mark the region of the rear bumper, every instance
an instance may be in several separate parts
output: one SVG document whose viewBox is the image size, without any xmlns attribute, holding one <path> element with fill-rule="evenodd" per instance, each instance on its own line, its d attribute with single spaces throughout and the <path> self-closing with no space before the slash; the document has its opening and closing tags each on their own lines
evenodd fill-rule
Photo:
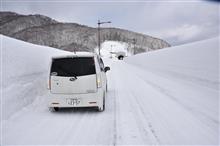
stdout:
<svg viewBox="0 0 220 146">
<path fill-rule="evenodd" d="M 98 89 L 96 93 L 80 94 L 54 94 L 50 93 L 49 102 L 49 107 L 98 107 L 102 106 L 103 102 L 103 91 L 100 89 Z"/>
</svg>

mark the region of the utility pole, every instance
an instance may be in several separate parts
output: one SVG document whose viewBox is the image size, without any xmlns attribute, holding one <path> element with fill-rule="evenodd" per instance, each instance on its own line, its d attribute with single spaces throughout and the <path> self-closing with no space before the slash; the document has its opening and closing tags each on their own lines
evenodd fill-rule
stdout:
<svg viewBox="0 0 220 146">
<path fill-rule="evenodd" d="M 135 37 L 133 40 L 133 44 L 134 56 L 136 53 L 135 47 L 136 41 Z"/>
<path fill-rule="evenodd" d="M 132 39 L 128 39 L 131 40 L 132 40 L 133 48 L 134 52 L 133 55 L 137 54 L 136 53 L 135 46 L 137 42 L 138 41 L 134 38 Z"/>
<path fill-rule="evenodd" d="M 103 24 L 107 23 L 111 23 L 111 21 L 102 22 L 101 23 L 99 19 L 97 25 L 98 23 L 98 43 L 99 55 L 100 55 L 101 44 L 101 40 L 100 29 L 100 25 Z"/>
<path fill-rule="evenodd" d="M 137 41 L 137 39 L 134 38 L 133 39 L 127 39 L 128 42 L 129 42 L 129 45 L 131 47 L 130 53 L 132 53 L 132 45 L 133 45 L 133 55 L 135 55 L 136 53 L 135 47 L 137 47 L 135 46 Z M 127 48 L 127 51 L 129 47 Z M 133 44 L 131 45 L 131 44 Z"/>
</svg>

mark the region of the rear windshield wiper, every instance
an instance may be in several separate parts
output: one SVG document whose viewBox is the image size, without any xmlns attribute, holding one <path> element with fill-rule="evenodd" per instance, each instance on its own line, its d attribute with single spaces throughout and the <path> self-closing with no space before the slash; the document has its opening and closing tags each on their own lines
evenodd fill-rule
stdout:
<svg viewBox="0 0 220 146">
<path fill-rule="evenodd" d="M 77 75 L 75 74 L 73 74 L 73 78 L 74 76 L 76 80 L 77 79 Z"/>
<path fill-rule="evenodd" d="M 69 80 L 71 81 L 75 81 L 77 78 L 78 77 L 74 74 L 72 78 L 71 76 Z M 74 77 L 74 78 L 73 79 L 73 77 Z"/>
</svg>

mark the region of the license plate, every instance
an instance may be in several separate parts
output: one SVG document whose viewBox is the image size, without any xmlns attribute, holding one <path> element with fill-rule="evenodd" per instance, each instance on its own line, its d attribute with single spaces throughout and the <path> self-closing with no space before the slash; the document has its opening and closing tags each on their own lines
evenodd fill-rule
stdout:
<svg viewBox="0 0 220 146">
<path fill-rule="evenodd" d="M 78 105 L 80 102 L 80 100 L 78 99 L 67 99 L 67 103 L 70 105 Z"/>
</svg>

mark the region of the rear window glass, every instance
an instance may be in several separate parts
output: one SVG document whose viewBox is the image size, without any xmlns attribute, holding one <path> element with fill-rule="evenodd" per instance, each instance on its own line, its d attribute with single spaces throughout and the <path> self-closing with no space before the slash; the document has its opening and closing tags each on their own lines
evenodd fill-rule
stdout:
<svg viewBox="0 0 220 146">
<path fill-rule="evenodd" d="M 70 77 L 75 76 L 81 76 L 94 74 L 96 73 L 95 70 L 94 58 L 92 57 L 81 57 L 77 58 L 63 58 L 53 59 L 52 64 L 51 71 L 51 75 L 60 76 L 66 76 Z"/>
</svg>

